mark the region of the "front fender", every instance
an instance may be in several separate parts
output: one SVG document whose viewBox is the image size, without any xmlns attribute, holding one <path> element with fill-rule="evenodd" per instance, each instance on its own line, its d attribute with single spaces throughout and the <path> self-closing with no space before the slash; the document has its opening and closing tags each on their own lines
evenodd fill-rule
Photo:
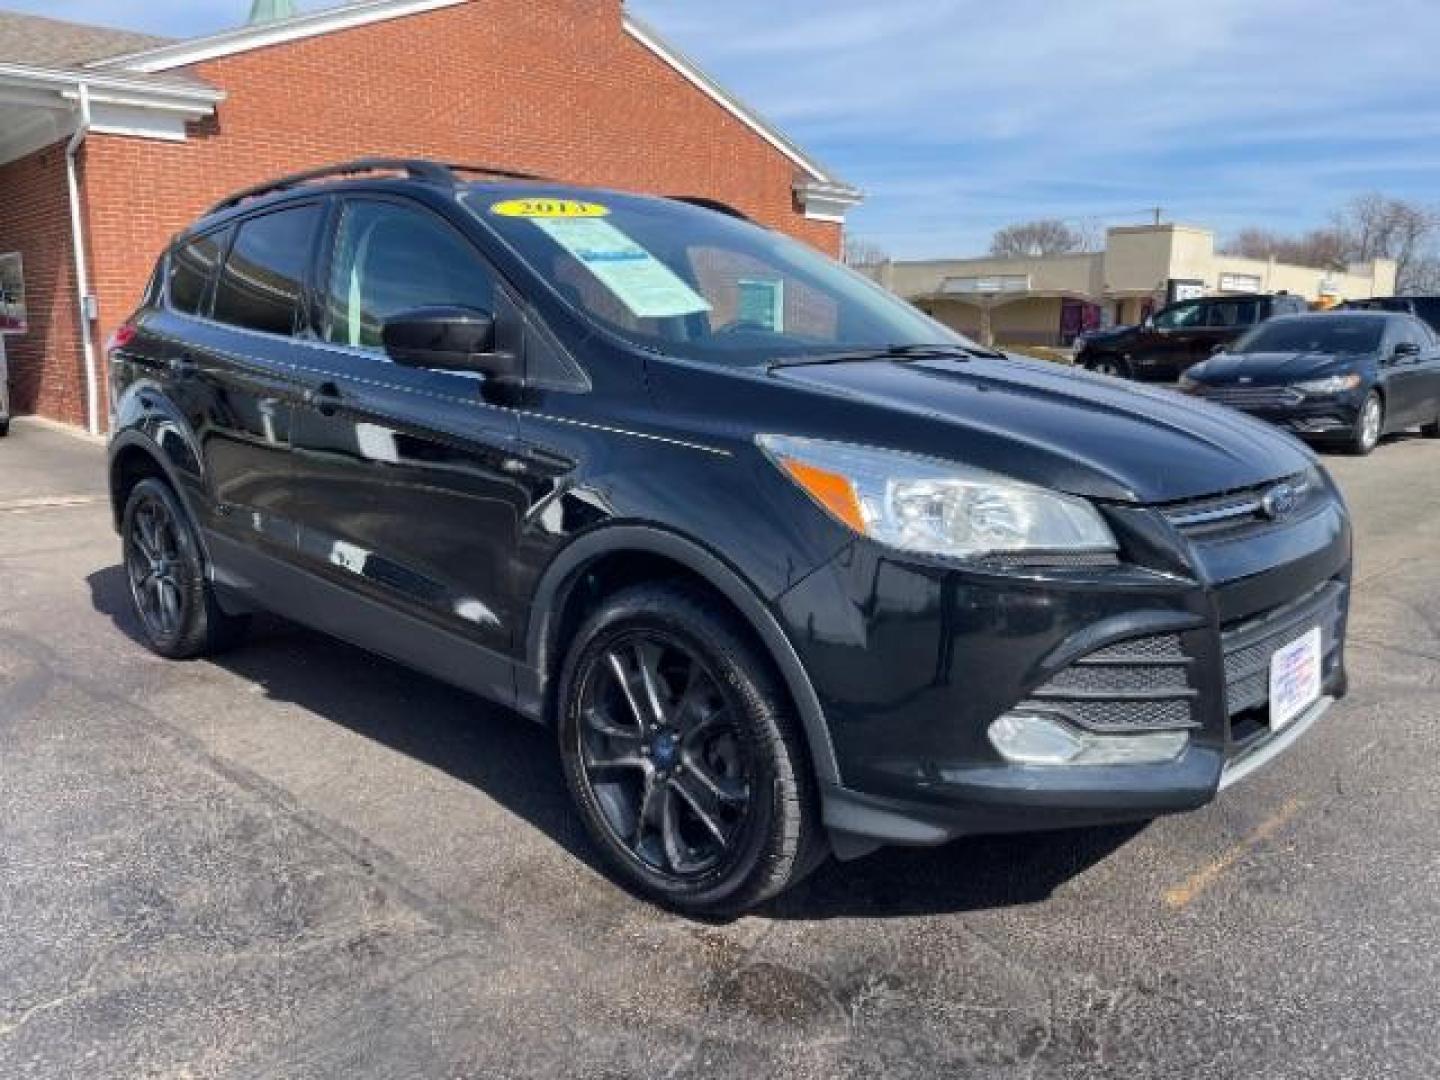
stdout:
<svg viewBox="0 0 1440 1080">
<path fill-rule="evenodd" d="M 818 779 L 826 785 L 839 783 L 839 774 L 831 740 L 817 694 L 795 650 L 772 611 L 736 570 L 699 544 L 676 533 L 646 525 L 618 524 L 599 527 L 577 538 L 555 557 L 537 584 L 526 639 L 526 673 L 531 684 L 518 687 L 522 710 L 539 715 L 548 691 L 548 676 L 554 666 L 554 629 L 572 588 L 587 567 L 610 554 L 637 553 L 654 555 L 685 567 L 718 591 L 740 612 L 760 639 L 784 679 L 801 719 Z"/>
</svg>

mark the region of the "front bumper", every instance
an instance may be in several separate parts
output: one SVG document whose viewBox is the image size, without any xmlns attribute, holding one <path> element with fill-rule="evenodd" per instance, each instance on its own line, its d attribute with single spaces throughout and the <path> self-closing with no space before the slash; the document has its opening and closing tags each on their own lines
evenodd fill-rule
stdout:
<svg viewBox="0 0 1440 1080">
<path fill-rule="evenodd" d="M 1268 666 L 1271 653 L 1317 624 L 1323 627 L 1323 695 L 1332 700 L 1346 692 L 1343 650 L 1350 577 L 1350 527 L 1339 497 L 1329 489 L 1323 502 L 1295 521 L 1186 535 L 1155 510 L 1107 510 L 1123 549 L 1116 565 L 969 568 L 905 558 L 863 542 L 780 598 L 781 615 L 821 699 L 841 780 L 824 793 L 824 816 L 841 854 L 860 853 L 878 843 L 937 844 L 957 836 L 1103 824 L 1191 810 L 1295 741 L 1317 712 L 1272 735 L 1268 723 Z M 986 734 L 996 718 L 1019 707 L 1051 708 L 1091 730 L 1107 734 L 1182 727 L 1190 734 L 1186 751 L 1164 764 L 1022 766 L 1001 758 Z M 1107 673 L 1123 674 L 1118 686 L 1106 684 Z"/>
<path fill-rule="evenodd" d="M 1216 399 L 1218 403 L 1228 405 L 1253 417 L 1305 438 L 1343 438 L 1355 432 L 1365 395 L 1365 390 L 1334 395 L 1305 396 L 1298 402 L 1279 406 L 1254 405 Z"/>
</svg>

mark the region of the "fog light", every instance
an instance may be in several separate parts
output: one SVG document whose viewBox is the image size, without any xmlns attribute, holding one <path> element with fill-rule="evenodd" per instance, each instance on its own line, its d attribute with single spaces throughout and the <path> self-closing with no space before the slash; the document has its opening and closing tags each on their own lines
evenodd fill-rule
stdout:
<svg viewBox="0 0 1440 1080">
<path fill-rule="evenodd" d="M 1017 764 L 1050 766 L 1163 763 L 1177 759 L 1188 745 L 1189 735 L 1183 731 L 1172 731 L 1103 735 L 1079 730 L 1054 717 L 1036 714 L 1008 713 L 996 720 L 989 729 L 989 740 L 1007 760 Z"/>
</svg>

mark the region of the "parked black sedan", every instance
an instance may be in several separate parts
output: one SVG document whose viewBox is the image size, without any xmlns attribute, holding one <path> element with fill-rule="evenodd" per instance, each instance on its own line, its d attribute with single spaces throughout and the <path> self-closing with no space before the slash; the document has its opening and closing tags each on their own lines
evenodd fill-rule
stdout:
<svg viewBox="0 0 1440 1080">
<path fill-rule="evenodd" d="M 1237 408 L 1311 440 L 1339 442 L 1356 455 L 1369 454 L 1382 435 L 1419 425 L 1426 437 L 1440 437 L 1440 341 L 1427 324 L 1411 315 L 1377 311 L 1340 311 L 1282 317 L 1260 325 L 1232 345 L 1191 368 L 1180 378 L 1181 390 Z"/>
</svg>

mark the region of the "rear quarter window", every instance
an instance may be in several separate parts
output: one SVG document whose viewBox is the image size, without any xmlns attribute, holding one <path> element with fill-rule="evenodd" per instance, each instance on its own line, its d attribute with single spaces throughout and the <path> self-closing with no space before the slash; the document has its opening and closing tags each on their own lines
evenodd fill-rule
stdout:
<svg viewBox="0 0 1440 1080">
<path fill-rule="evenodd" d="M 222 230 L 202 237 L 175 248 L 169 256 L 166 283 L 169 305 L 175 311 L 190 315 L 204 315 L 211 284 L 224 251 L 228 230 Z"/>
</svg>

